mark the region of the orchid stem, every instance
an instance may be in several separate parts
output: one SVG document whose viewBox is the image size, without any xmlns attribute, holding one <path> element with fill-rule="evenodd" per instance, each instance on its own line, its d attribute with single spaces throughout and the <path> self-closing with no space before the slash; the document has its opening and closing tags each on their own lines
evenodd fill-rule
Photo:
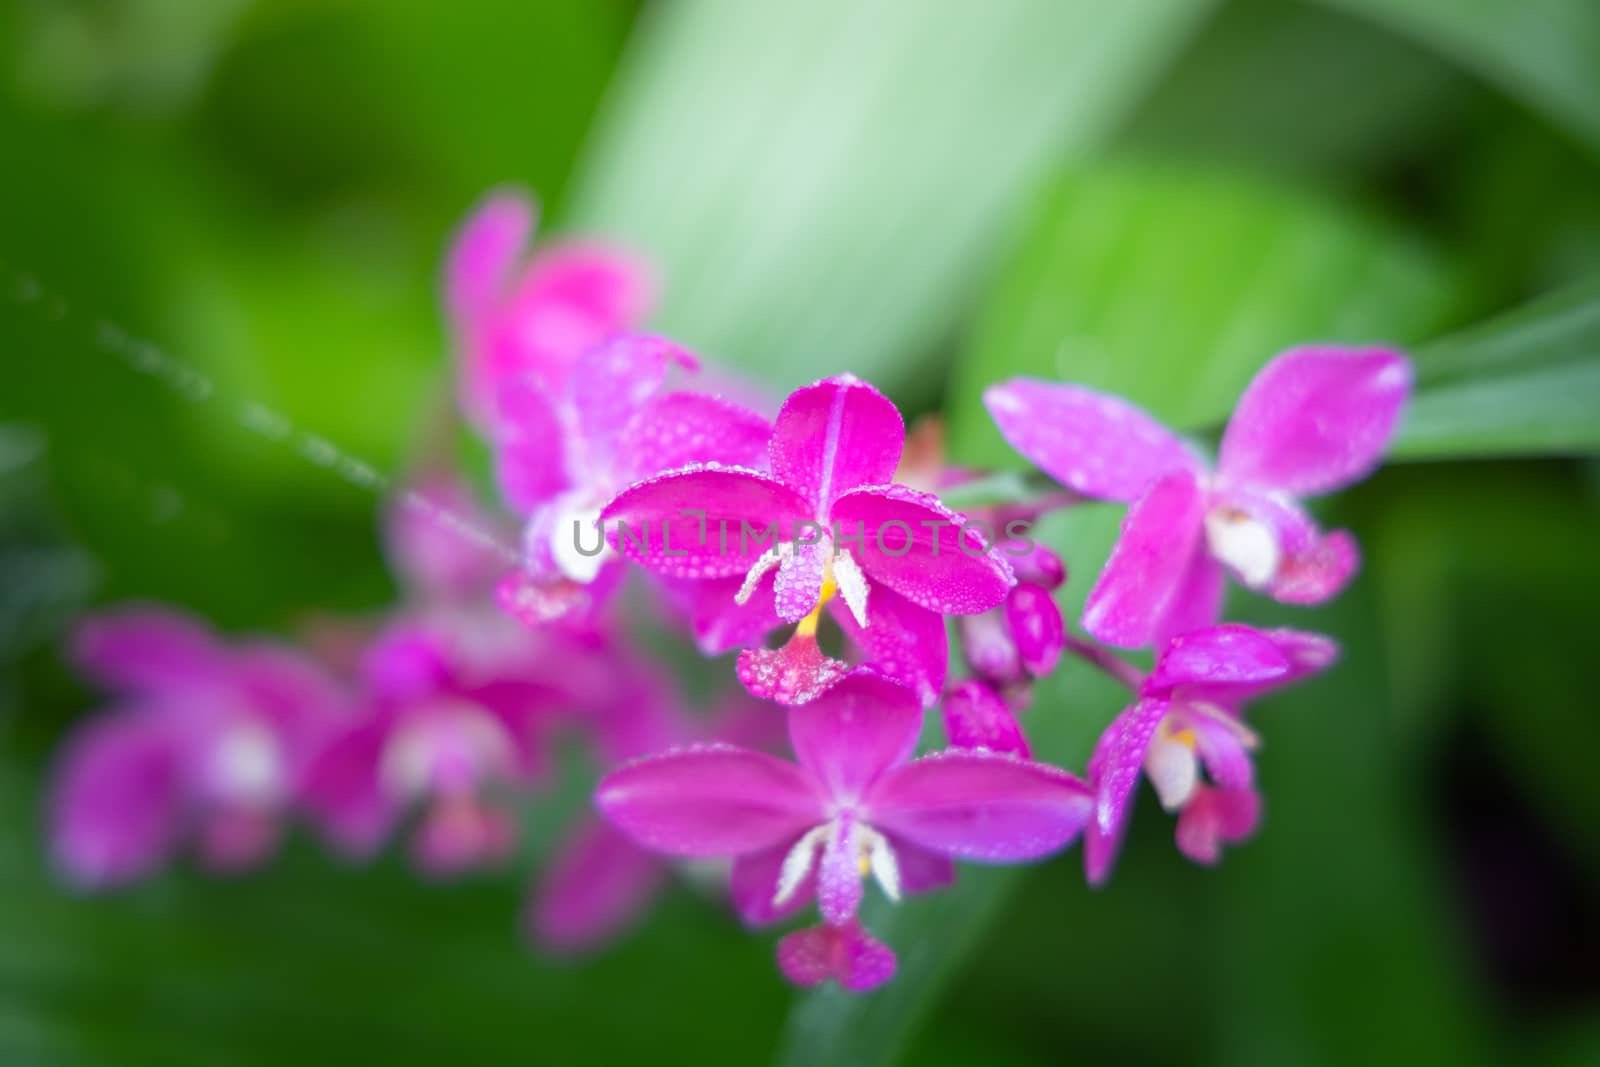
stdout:
<svg viewBox="0 0 1600 1067">
<path fill-rule="evenodd" d="M 1136 694 L 1144 682 L 1144 675 L 1138 668 L 1102 646 L 1066 634 L 1064 639 L 1067 650 L 1103 672 Z"/>
</svg>

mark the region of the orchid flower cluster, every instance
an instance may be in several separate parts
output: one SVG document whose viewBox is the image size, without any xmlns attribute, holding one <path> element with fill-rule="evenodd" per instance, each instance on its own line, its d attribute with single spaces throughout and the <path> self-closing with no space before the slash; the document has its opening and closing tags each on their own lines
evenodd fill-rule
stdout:
<svg viewBox="0 0 1600 1067">
<path fill-rule="evenodd" d="M 446 262 L 446 303 L 455 338 L 459 414 L 490 447 L 502 511 L 490 512 L 449 465 L 431 461 L 411 492 L 433 506 L 390 508 L 385 542 L 403 594 L 382 616 L 320 624 L 297 644 L 223 637 L 175 611 L 136 606 L 85 621 L 74 638 L 78 664 L 117 698 L 70 739 L 59 762 L 51 810 L 56 860 L 73 882 L 96 889 L 142 877 L 181 848 L 212 869 L 237 870 L 266 860 L 288 821 L 305 820 L 342 856 L 368 861 L 401 835 L 419 872 L 438 878 L 512 860 L 529 800 L 552 782 L 564 738 L 582 739 L 602 771 L 591 816 L 572 829 L 530 900 L 528 925 L 551 948 L 590 948 L 625 928 L 679 860 L 726 860 L 726 898 L 744 923 L 763 927 L 816 907 L 820 921 L 781 938 L 777 964 L 791 982 L 869 990 L 893 977 L 896 955 L 861 924 L 866 882 L 893 901 L 951 884 L 956 860 L 992 865 L 1044 860 L 1083 839 L 1088 879 L 1108 878 L 1141 778 L 1175 818 L 1178 850 L 1208 865 L 1260 823 L 1247 702 L 1330 666 L 1338 649 L 1326 636 L 1221 621 L 1228 580 L 1287 604 L 1318 604 L 1338 594 L 1359 566 L 1351 534 L 1321 531 L 1299 501 L 1360 480 L 1378 463 L 1410 392 L 1409 363 L 1390 349 L 1295 348 L 1267 362 L 1240 399 L 1211 467 L 1193 445 L 1126 401 L 1077 385 L 1020 379 L 992 386 L 983 399 L 1000 432 L 1019 454 L 1058 483 L 1030 499 L 956 512 L 940 496 L 982 474 L 946 465 L 933 424 L 907 432 L 897 407 L 868 382 L 840 373 L 790 393 L 771 416 L 762 394 L 667 339 L 639 332 L 655 289 L 642 265 L 619 249 L 555 244 L 526 257 L 535 213 L 522 195 L 491 196 L 463 226 Z M 1080 656 L 1129 686 L 1129 707 L 1106 726 L 1082 776 L 1033 757 L 1023 718 L 1069 713 L 1033 703 L 1033 687 L 1067 655 Z M 1043 514 L 1097 500 L 1128 503 L 1124 524 L 1072 636 L 1055 598 L 1069 570 L 1030 530 Z M 642 648 L 642 629 L 681 629 L 708 658 L 736 654 L 714 713 L 698 713 Z M 516 566 L 459 535 L 462 529 L 521 531 Z M 952 634 L 964 669 L 950 676 Z"/>
</svg>

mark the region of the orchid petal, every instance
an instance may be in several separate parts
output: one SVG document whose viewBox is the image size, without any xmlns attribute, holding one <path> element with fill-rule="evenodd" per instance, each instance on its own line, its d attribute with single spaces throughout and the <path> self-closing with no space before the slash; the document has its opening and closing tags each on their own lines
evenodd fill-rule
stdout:
<svg viewBox="0 0 1600 1067">
<path fill-rule="evenodd" d="M 412 839 L 410 852 L 413 863 L 420 872 L 431 877 L 451 877 L 478 866 L 499 862 L 508 856 L 515 846 L 516 824 L 506 812 L 482 803 L 470 793 L 462 794 L 444 794 L 430 807 Z"/>
<path fill-rule="evenodd" d="M 857 487 L 889 484 L 900 458 L 905 438 L 904 422 L 894 404 L 869 384 L 849 375 L 838 375 L 797 390 L 786 399 L 775 421 L 769 452 L 773 474 L 808 500 L 815 515 L 826 515 L 836 497 Z"/>
<path fill-rule="evenodd" d="M 927 609 L 942 614 L 975 614 L 999 606 L 1014 581 L 1010 568 L 968 518 L 943 506 L 937 498 L 899 486 L 857 488 L 837 498 L 831 512 L 837 543 L 853 542 L 852 554 L 868 577 Z"/>
<path fill-rule="evenodd" d="M 1392 436 L 1411 389 L 1412 373 L 1408 360 L 1396 350 L 1327 348 L 1294 348 L 1272 359 L 1253 379 L 1240 400 L 1224 434 L 1219 451 L 1219 472 L 1228 483 L 1275 489 L 1296 495 L 1316 495 L 1347 485 L 1367 475 L 1375 467 Z"/>
<path fill-rule="evenodd" d="M 780 970 L 792 984 L 810 987 L 832 978 L 850 992 L 866 992 L 889 981 L 896 971 L 896 960 L 892 950 L 866 933 L 854 919 L 842 926 L 824 924 L 790 933 L 780 941 L 777 952 Z"/>
<path fill-rule="evenodd" d="M 509 505 L 523 516 L 570 488 L 564 443 L 567 433 L 556 404 L 542 385 L 531 377 L 509 379 L 501 385 L 497 394 L 497 413 L 494 447 L 495 473 L 502 494 Z"/>
<path fill-rule="evenodd" d="M 692 746 L 631 763 L 607 775 L 596 788 L 595 803 L 612 824 L 646 848 L 669 855 L 695 857 L 735 855 L 765 849 L 823 820 L 824 814 L 813 780 L 797 766 L 757 752 L 721 745 Z"/>
<path fill-rule="evenodd" d="M 1037 858 L 1065 847 L 1082 831 L 1093 806 L 1091 790 L 1080 780 L 1064 770 L 989 752 L 949 750 L 888 770 L 867 797 L 872 825 L 940 854 L 983 862 L 1011 862 Z"/>
<path fill-rule="evenodd" d="M 1179 591 L 1201 535 L 1204 500 L 1193 475 L 1184 470 L 1162 477 L 1128 510 L 1117 544 L 1088 598 L 1082 620 L 1083 629 L 1101 641 L 1122 648 L 1138 648 L 1150 643 Z"/>
<path fill-rule="evenodd" d="M 665 881 L 664 864 L 602 821 L 590 820 L 577 830 L 557 852 L 531 905 L 528 921 L 540 944 L 562 953 L 584 952 L 612 939 L 635 920 Z"/>
<path fill-rule="evenodd" d="M 1215 788 L 1201 785 L 1178 817 L 1175 835 L 1178 848 L 1187 857 L 1198 864 L 1213 865 L 1220 859 L 1222 844 L 1238 844 L 1252 835 L 1260 821 L 1260 796 L 1251 788 L 1234 789 Z"/>
<path fill-rule="evenodd" d="M 1131 502 L 1141 495 L 1154 480 L 1176 470 L 1199 473 L 1203 467 L 1186 444 L 1147 413 L 1119 398 L 1079 386 L 1019 378 L 987 389 L 983 399 L 1001 434 L 1025 458 L 1063 484 L 1087 497 Z"/>
<path fill-rule="evenodd" d="M 72 656 L 78 667 L 102 684 L 133 693 L 149 694 L 206 684 L 226 674 L 226 652 L 203 624 L 178 612 L 154 606 L 136 606 L 94 615 L 78 624 L 72 637 Z"/>
<path fill-rule="evenodd" d="M 1197 550 L 1192 555 L 1151 637 L 1154 648 L 1162 648 L 1176 635 L 1216 624 L 1220 619 L 1226 591 L 1224 568 L 1205 551 Z"/>
<path fill-rule="evenodd" d="M 570 396 L 583 456 L 589 470 L 615 471 L 618 442 L 662 388 L 673 365 L 691 370 L 698 369 L 698 359 L 691 352 L 663 338 L 640 334 L 626 334 L 609 339 L 588 352 L 574 368 L 570 380 Z M 651 473 L 683 464 L 659 463 L 651 469 Z"/>
<path fill-rule="evenodd" d="M 1013 755 L 1026 759 L 1030 758 L 1029 746 L 1018 721 L 1003 699 L 986 682 L 968 680 L 955 686 L 945 696 L 942 709 L 948 747 L 960 749 L 980 749 Z"/>
<path fill-rule="evenodd" d="M 73 882 L 90 889 L 105 888 L 141 877 L 162 861 L 175 846 L 182 828 L 181 739 L 173 733 L 178 724 L 153 711 L 128 710 L 105 715 L 80 728 L 69 740 L 55 774 L 50 801 L 52 849 L 56 862 Z"/>
<path fill-rule="evenodd" d="M 451 475 L 431 475 L 389 502 L 384 514 L 384 547 L 393 572 L 412 590 L 423 597 L 463 597 L 475 594 L 501 569 L 500 556 L 461 532 L 457 520 L 487 532 L 494 530 L 494 522 L 485 514 L 467 485 Z"/>
<path fill-rule="evenodd" d="M 673 603 L 687 616 L 696 645 L 705 656 L 718 656 L 732 650 L 759 644 L 764 636 L 780 623 L 774 611 L 773 577 L 769 574 L 744 603 L 737 603 L 736 596 L 742 584 L 738 577 L 699 580 L 662 578 L 661 582 Z"/>
<path fill-rule="evenodd" d="M 1254 778 L 1254 769 L 1246 744 L 1246 738 L 1253 744 L 1255 739 L 1240 723 L 1224 718 L 1227 714 L 1213 715 L 1202 711 L 1186 715 L 1186 722 L 1193 731 L 1196 739 L 1196 751 L 1211 780 L 1220 787 L 1244 789 L 1251 786 Z"/>
<path fill-rule="evenodd" d="M 889 846 L 894 852 L 899 869 L 901 889 L 907 894 L 913 895 L 928 892 L 948 886 L 955 881 L 955 865 L 949 857 L 924 848 L 890 834 L 884 834 Z"/>
<path fill-rule="evenodd" d="M 1109 875 L 1125 831 L 1130 803 L 1156 730 L 1170 707 L 1164 700 L 1145 699 L 1121 714 L 1102 733 L 1088 767 L 1089 778 L 1095 790 L 1094 815 L 1085 834 L 1085 863 L 1088 880 L 1093 885 L 1101 885 Z"/>
<path fill-rule="evenodd" d="M 1307 550 L 1284 559 L 1268 588 L 1270 595 L 1279 602 L 1310 605 L 1323 603 L 1340 593 L 1354 576 L 1360 565 L 1359 550 L 1352 536 L 1347 531 L 1337 530 L 1317 539 Z"/>
<path fill-rule="evenodd" d="M 788 716 L 790 738 L 797 760 L 814 774 L 833 803 L 851 803 L 863 796 L 884 772 L 908 759 L 913 751 L 922 725 L 922 711 L 911 690 L 865 669 L 857 669 L 804 707 L 792 710 Z"/>
<path fill-rule="evenodd" d="M 880 586 L 872 593 L 870 626 L 861 627 L 854 614 L 835 601 L 830 606 L 832 615 L 848 639 L 861 651 L 865 663 L 884 676 L 912 689 L 925 708 L 935 703 L 943 687 L 948 665 L 948 641 L 943 617 L 913 603 L 884 586 Z"/>
<path fill-rule="evenodd" d="M 809 520 L 809 505 L 787 486 L 769 476 L 752 471 L 704 465 L 653 476 L 622 491 L 600 513 L 613 547 L 649 570 L 676 578 L 713 578 L 745 574 L 774 539 L 786 540 L 798 524 Z"/>
<path fill-rule="evenodd" d="M 849 665 L 823 654 L 814 636 L 797 633 L 779 649 L 748 649 L 738 656 L 735 673 L 752 696 L 790 706 L 807 704 L 849 673 Z"/>
<path fill-rule="evenodd" d="M 446 301 L 459 324 L 471 321 L 493 310 L 504 295 L 514 267 L 533 231 L 536 215 L 535 206 L 528 196 L 518 190 L 499 190 L 485 197 L 458 231 L 448 252 L 445 275 Z"/>
<path fill-rule="evenodd" d="M 400 814 L 400 803 L 385 788 L 379 771 L 390 732 L 385 720 L 374 718 L 349 726 L 313 760 L 301 789 L 301 801 L 328 838 L 340 850 L 361 859 L 375 851 L 391 831 Z"/>
<path fill-rule="evenodd" d="M 780 921 L 801 910 L 815 897 L 816 881 L 812 871 L 779 902 L 778 897 L 781 878 L 786 862 L 806 835 L 801 835 L 784 841 L 774 847 L 740 855 L 734 859 L 730 876 L 730 895 L 736 910 L 743 921 L 749 926 L 761 926 Z"/>
<path fill-rule="evenodd" d="M 1230 623 L 1175 636 L 1161 652 L 1155 667 L 1142 687 L 1142 692 L 1148 696 L 1162 695 L 1181 685 L 1208 684 L 1249 684 L 1267 682 L 1283 677 L 1290 669 L 1289 660 L 1269 636 L 1248 626 Z"/>
<path fill-rule="evenodd" d="M 696 392 L 676 391 L 659 395 L 649 402 L 623 433 L 617 447 L 619 462 L 631 479 L 694 464 L 709 463 L 756 468 L 766 463 L 766 446 L 772 431 L 768 420 L 756 412 L 725 399 Z"/>
</svg>

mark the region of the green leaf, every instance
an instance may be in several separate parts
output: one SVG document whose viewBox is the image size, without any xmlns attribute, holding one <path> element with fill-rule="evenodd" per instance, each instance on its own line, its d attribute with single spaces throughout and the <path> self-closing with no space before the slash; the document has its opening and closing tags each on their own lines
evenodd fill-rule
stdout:
<svg viewBox="0 0 1600 1067">
<path fill-rule="evenodd" d="M 1321 0 L 1329 5 L 1372 19 L 1450 57 L 1555 120 L 1600 153 L 1600 5 L 1585 0 Z"/>
<path fill-rule="evenodd" d="M 824 0 L 796 5 L 711 1 L 659 6 L 646 13 L 577 183 L 574 224 L 639 241 L 657 260 L 667 285 L 659 328 L 770 383 L 787 386 L 845 368 L 888 385 L 905 385 L 921 356 L 951 330 L 1018 200 L 1062 156 L 1080 155 L 1107 137 L 1211 0 L 1158 0 L 1110 5 L 1080 0 L 1037 0 L 1003 5 L 945 4 L 933 18 L 922 0 Z"/>
<path fill-rule="evenodd" d="M 1070 173 L 1049 187 L 978 326 L 972 354 L 957 367 L 949 403 L 953 433 L 969 451 L 968 462 L 1015 467 L 1020 461 L 995 432 L 980 399 L 986 386 L 1019 374 L 1074 381 L 1127 396 L 1175 427 L 1200 428 L 1221 422 L 1254 372 L 1286 345 L 1313 340 L 1408 342 L 1437 332 L 1455 299 L 1451 274 L 1427 245 L 1407 233 L 1327 200 L 1268 184 L 1203 170 L 1124 163 Z"/>
<path fill-rule="evenodd" d="M 1397 458 L 1429 459 L 1503 455 L 1587 453 L 1600 447 L 1600 279 L 1539 300 L 1473 329 L 1426 346 L 1417 352 L 1418 390 L 1391 455 Z"/>
</svg>

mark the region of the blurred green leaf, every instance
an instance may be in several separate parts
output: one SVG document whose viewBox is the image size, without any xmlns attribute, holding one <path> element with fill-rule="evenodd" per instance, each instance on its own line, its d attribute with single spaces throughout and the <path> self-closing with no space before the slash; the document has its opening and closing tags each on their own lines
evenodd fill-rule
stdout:
<svg viewBox="0 0 1600 1067">
<path fill-rule="evenodd" d="M 945 4 L 933 15 L 921 0 L 826 0 L 798 5 L 706 0 L 657 7 L 645 14 L 580 175 L 573 224 L 640 241 L 662 267 L 667 289 L 658 325 L 667 332 L 774 385 L 788 386 L 845 368 L 888 385 L 906 385 L 918 358 L 952 328 L 1018 199 L 1062 156 L 1080 155 L 1109 135 L 1211 0 L 1156 0 L 1114 5 L 1078 0 L 1020 0 L 998 5 Z"/>
<path fill-rule="evenodd" d="M 954 431 L 974 464 L 1015 467 L 1019 461 L 995 432 L 981 401 L 985 387 L 1018 374 L 1073 381 L 1127 396 L 1178 428 L 1198 428 L 1221 422 L 1256 369 L 1287 345 L 1314 340 L 1407 342 L 1436 333 L 1454 304 L 1453 275 L 1423 240 L 1308 193 L 1206 170 L 1123 162 L 1069 174 L 1049 186 L 978 325 L 971 354 L 956 367 L 948 404 Z"/>
<path fill-rule="evenodd" d="M 1590 452 L 1600 448 L 1600 283 L 1598 279 L 1540 300 L 1476 328 L 1423 347 L 1417 353 L 1418 393 L 1408 412 L 1392 453 L 1397 458 L 1458 458 L 1474 456 Z"/>
<path fill-rule="evenodd" d="M 1591 0 L 1321 0 L 1325 3 L 1379 22 L 1449 56 L 1561 124 L 1588 144 L 1591 150 L 1600 153 L 1600 7 Z"/>
</svg>

